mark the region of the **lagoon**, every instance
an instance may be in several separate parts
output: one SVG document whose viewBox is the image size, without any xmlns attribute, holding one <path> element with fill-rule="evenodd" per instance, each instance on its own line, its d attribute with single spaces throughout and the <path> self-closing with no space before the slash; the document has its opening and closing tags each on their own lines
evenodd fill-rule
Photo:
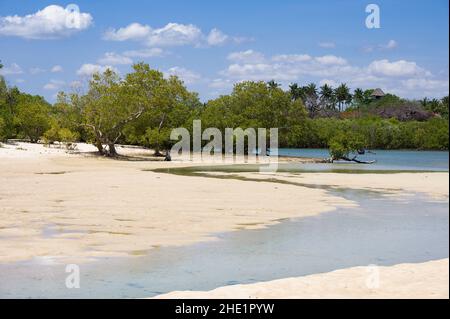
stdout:
<svg viewBox="0 0 450 319">
<path fill-rule="evenodd" d="M 248 283 L 319 273 L 355 266 L 382 265 L 422 262 L 449 257 L 449 229 L 448 200 L 435 201 L 419 195 L 402 197 L 384 196 L 378 192 L 364 191 L 336 190 L 338 195 L 358 202 L 359 208 L 340 208 L 333 212 L 305 218 L 280 220 L 278 224 L 263 229 L 238 231 L 216 234 L 220 240 L 181 247 L 162 247 L 132 258 L 99 258 L 96 262 L 81 265 L 81 289 L 68 289 L 64 286 L 65 270 L 64 265 L 49 264 L 43 259 L 0 266 L 2 277 L 0 296 L 4 298 L 53 297 L 63 298 L 86 297 L 133 298 L 138 297 L 149 297 L 175 290 L 206 290 L 231 284 Z"/>
<path fill-rule="evenodd" d="M 449 151 L 423 151 L 401 150 L 373 150 L 373 154 L 367 154 L 357 157 L 362 160 L 376 160 L 376 163 L 369 165 L 364 165 L 352 163 L 318 164 L 306 164 L 304 169 L 310 169 L 316 171 L 336 169 L 346 169 L 377 170 L 426 171 L 449 171 Z M 329 158 L 330 156 L 327 149 L 279 149 L 279 155 L 282 156 L 315 158 Z"/>
<path fill-rule="evenodd" d="M 0 298 L 55 297 L 66 298 L 75 297 L 94 298 L 149 297 L 175 290 L 206 290 L 239 283 L 251 283 L 320 273 L 357 266 L 377 265 L 388 266 L 403 263 L 417 263 L 449 257 L 448 173 L 423 173 L 423 170 L 448 170 L 448 152 L 418 152 L 414 164 L 414 173 L 394 174 L 405 169 L 400 163 L 413 155 L 409 152 L 386 151 L 386 158 L 373 165 L 335 164 L 325 167 L 315 164 L 309 165 L 314 172 L 341 172 L 379 173 L 366 175 L 348 174 L 303 174 L 308 165 L 289 161 L 280 165 L 282 171 L 293 172 L 263 181 L 251 175 L 217 174 L 204 178 L 210 170 L 241 172 L 256 169 L 250 165 L 192 167 L 185 169 L 177 163 L 108 161 L 65 154 L 63 150 L 51 149 L 54 155 L 45 157 L 41 146 L 26 144 L 27 151 L 4 148 L 2 178 L 7 181 L 0 190 L 3 210 L 1 230 L 2 258 L 10 256 L 11 263 L 0 263 Z M 80 263 L 81 289 L 66 289 L 66 263 Z M 108 194 L 111 200 L 100 202 L 93 200 Z M 74 260 L 61 260 L 60 256 L 73 256 Z M 377 164 L 389 169 L 375 170 Z M 93 257 L 87 263 L 83 256 Z M 347 205 L 350 200 L 359 206 Z M 358 183 L 349 183 L 353 178 Z M 268 224 L 265 228 L 253 229 Z"/>
</svg>

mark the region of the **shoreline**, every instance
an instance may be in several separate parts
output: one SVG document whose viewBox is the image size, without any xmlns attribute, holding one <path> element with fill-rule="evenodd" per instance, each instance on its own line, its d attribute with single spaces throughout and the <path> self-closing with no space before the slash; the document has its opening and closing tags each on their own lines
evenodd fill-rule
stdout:
<svg viewBox="0 0 450 319">
<path fill-rule="evenodd" d="M 78 148 L 74 150 L 66 150 L 63 144 L 52 144 L 50 145 L 42 143 L 31 143 L 20 140 L 11 140 L 6 143 L 0 143 L 0 149 L 4 149 L 0 155 L 4 157 L 18 157 L 14 154 L 14 150 L 27 151 L 29 147 L 36 156 L 36 151 L 38 151 L 40 155 L 53 155 L 60 156 L 64 154 L 70 155 L 89 156 L 96 158 L 108 158 L 97 154 L 98 150 L 93 145 L 85 143 L 74 143 Z M 116 147 L 118 149 L 119 157 L 117 158 L 109 158 L 111 160 L 121 160 L 128 156 L 134 156 L 136 160 L 159 161 L 164 161 L 165 156 L 155 156 L 153 149 L 143 147 L 134 145 L 125 145 L 117 144 Z M 302 164 L 323 163 L 327 163 L 326 158 L 314 157 L 300 157 L 284 155 L 278 155 L 277 158 L 279 162 L 294 162 Z M 178 163 L 180 162 L 174 159 L 173 163 Z M 245 162 L 246 155 L 242 161 Z M 196 164 L 193 160 L 191 164 Z M 191 157 L 193 154 L 191 151 Z"/>
<path fill-rule="evenodd" d="M 142 170 L 195 166 L 195 164 L 153 161 L 118 161 L 97 157 L 68 154 L 62 149 L 46 148 L 38 144 L 19 144 L 19 149 L 0 148 L 0 244 L 0 262 L 12 262 L 30 259 L 37 256 L 51 256 L 58 262 L 74 261 L 87 262 L 96 257 L 133 257 L 137 251 L 148 251 L 155 247 L 168 246 L 179 246 L 216 239 L 214 234 L 241 229 L 255 229 L 278 223 L 279 219 L 312 216 L 331 211 L 339 207 L 351 207 L 357 204 L 340 196 L 332 195 L 320 186 L 395 192 L 393 196 L 410 192 L 421 192 L 436 199 L 448 199 L 448 173 L 403 173 L 401 178 L 387 174 L 380 177 L 354 174 L 312 173 L 292 174 L 276 173 L 276 179 L 295 183 L 273 183 L 273 175 L 247 173 L 237 174 L 259 180 L 220 179 L 195 176 L 183 176 Z M 122 149 L 133 155 L 150 151 L 141 149 Z M 80 145 L 83 151 L 90 151 L 94 146 Z M 306 187 L 301 183 L 315 185 L 319 187 Z"/>
<path fill-rule="evenodd" d="M 294 174 L 283 172 L 263 174 L 249 172 L 233 173 L 206 171 L 210 178 L 155 172 L 151 170 L 166 168 L 196 167 L 196 163 L 185 163 L 154 161 L 124 161 L 84 155 L 92 150 L 91 146 L 81 145 L 81 154 L 70 154 L 60 148 L 45 148 L 40 144 L 18 144 L 17 149 L 0 147 L 0 258 L 0 264 L 7 264 L 38 259 L 54 264 L 95 262 L 98 257 L 138 258 L 160 247 L 180 247 L 202 242 L 218 240 L 217 234 L 250 229 L 258 229 L 277 224 L 281 220 L 315 216 L 344 207 L 356 207 L 357 203 L 328 190 L 332 189 L 376 191 L 382 196 L 391 196 L 401 199 L 415 193 L 421 193 L 431 200 L 448 201 L 448 172 L 427 172 L 384 174 L 346 174 L 311 172 Z M 425 263 L 379 267 L 385 275 L 393 281 L 390 289 L 367 293 L 361 286 L 362 267 L 356 267 L 302 277 L 219 288 L 209 292 L 173 292 L 156 298 L 198 298 L 238 296 L 245 298 L 308 298 L 347 297 L 370 298 L 394 297 L 415 298 L 419 295 L 408 294 L 409 286 L 404 281 L 405 274 L 415 273 L 413 285 L 427 298 L 431 293 L 435 297 L 443 297 L 442 263 L 448 265 L 448 259 Z M 148 155 L 151 151 L 138 148 L 118 148 L 130 156 Z M 435 278 L 429 289 L 423 278 Z M 236 175 L 232 178 L 223 178 L 219 175 Z M 342 287 L 336 292 L 331 285 Z"/>
<path fill-rule="evenodd" d="M 291 185 L 281 185 L 270 183 L 251 183 L 237 180 L 217 181 L 200 177 L 186 177 L 141 171 L 148 168 L 175 167 L 186 166 L 186 163 L 167 162 L 117 161 L 99 157 L 89 157 L 67 154 L 61 149 L 45 148 L 40 145 L 20 144 L 25 150 L 0 149 L 0 238 L 0 262 L 12 262 L 30 259 L 37 256 L 51 256 L 57 262 L 87 262 L 96 257 L 133 257 L 137 251 L 144 251 L 163 246 L 178 246 L 205 241 L 216 240 L 215 234 L 244 228 L 249 229 L 261 228 L 277 223 L 280 219 L 310 216 L 333 210 L 339 206 L 353 206 L 353 202 L 328 194 L 323 190 L 301 188 Z M 133 149 L 130 153 L 142 153 L 141 149 Z M 280 202 L 286 203 L 282 207 L 278 206 Z"/>
<path fill-rule="evenodd" d="M 400 264 L 389 266 L 354 267 L 299 277 L 287 278 L 258 283 L 224 286 L 208 291 L 175 291 L 154 297 L 151 299 L 314 299 L 318 298 L 327 299 L 341 299 L 345 298 L 370 299 L 388 298 L 393 299 L 420 299 L 424 298 L 439 299 L 449 299 L 448 285 L 449 277 L 449 258 L 429 262 L 413 264 Z"/>
</svg>

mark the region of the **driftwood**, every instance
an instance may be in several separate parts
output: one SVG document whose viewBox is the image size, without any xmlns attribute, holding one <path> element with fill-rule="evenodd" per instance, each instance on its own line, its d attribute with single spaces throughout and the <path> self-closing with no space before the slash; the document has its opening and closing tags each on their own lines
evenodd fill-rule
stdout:
<svg viewBox="0 0 450 319">
<path fill-rule="evenodd" d="M 351 158 L 347 156 L 343 156 L 338 158 L 333 158 L 333 156 L 330 160 L 331 163 L 338 160 L 342 160 L 350 162 L 354 162 L 360 164 L 371 164 L 376 163 L 376 160 L 368 161 L 360 160 L 357 158 L 359 154 L 360 155 L 365 155 L 366 153 L 366 152 L 370 154 L 375 154 L 374 152 L 364 149 L 360 149 L 356 151 L 357 154 L 353 157 Z"/>
<path fill-rule="evenodd" d="M 357 153 L 360 155 L 365 155 L 366 152 L 370 154 L 372 154 L 376 155 L 376 153 L 369 150 L 364 149 L 361 149 L 357 150 Z"/>
<path fill-rule="evenodd" d="M 360 160 L 357 158 L 359 154 L 360 155 L 364 155 L 366 152 L 370 154 L 376 154 L 372 152 L 364 150 L 358 150 L 357 152 L 358 154 L 351 158 L 347 157 L 349 156 L 343 156 L 338 158 L 334 158 L 332 157 L 327 161 L 331 163 L 332 163 L 335 161 L 342 160 L 350 162 L 354 162 L 360 164 L 372 164 L 376 163 L 376 160 L 368 161 Z"/>
<path fill-rule="evenodd" d="M 344 157 L 343 157 L 340 159 L 347 161 L 355 162 L 361 164 L 371 164 L 376 163 L 376 160 L 370 161 L 365 161 L 359 160 L 358 161 L 357 156 L 356 156 L 352 158 Z"/>
</svg>

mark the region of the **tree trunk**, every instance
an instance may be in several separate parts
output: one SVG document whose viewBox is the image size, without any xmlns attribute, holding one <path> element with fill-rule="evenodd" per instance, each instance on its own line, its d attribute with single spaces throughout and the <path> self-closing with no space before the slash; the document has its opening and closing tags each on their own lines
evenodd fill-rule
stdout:
<svg viewBox="0 0 450 319">
<path fill-rule="evenodd" d="M 108 146 L 108 156 L 114 157 L 118 155 L 116 150 L 115 145 L 114 143 L 109 143 Z"/>
<path fill-rule="evenodd" d="M 160 151 L 159 135 L 159 131 L 158 129 L 158 134 L 156 142 L 154 156 L 162 156 L 161 152 Z"/>
<path fill-rule="evenodd" d="M 160 133 L 164 123 L 166 116 L 166 114 L 164 113 L 159 124 L 158 129 L 157 141 L 156 142 L 155 152 L 154 156 L 162 156 L 161 152 L 160 151 Z"/>
<path fill-rule="evenodd" d="M 160 151 L 159 147 L 155 149 L 154 156 L 159 157 L 163 156 L 163 155 Z"/>
<path fill-rule="evenodd" d="M 104 155 L 105 151 L 101 142 L 97 140 L 95 144 L 95 146 L 96 146 L 98 150 L 100 155 Z"/>
</svg>

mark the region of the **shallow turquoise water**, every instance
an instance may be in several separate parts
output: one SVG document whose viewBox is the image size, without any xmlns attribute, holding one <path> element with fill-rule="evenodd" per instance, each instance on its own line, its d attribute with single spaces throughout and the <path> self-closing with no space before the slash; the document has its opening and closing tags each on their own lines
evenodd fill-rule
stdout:
<svg viewBox="0 0 450 319">
<path fill-rule="evenodd" d="M 221 286 L 239 283 L 249 283 L 324 272 L 356 266 L 381 265 L 422 262 L 449 257 L 449 223 L 448 200 L 438 202 L 419 196 L 400 198 L 385 197 L 373 192 L 340 190 L 335 194 L 358 202 L 360 206 L 356 208 L 341 208 L 336 211 L 302 219 L 287 219 L 265 229 L 238 231 L 229 233 L 217 234 L 218 241 L 196 244 L 183 247 L 154 249 L 146 256 L 134 258 L 100 258 L 96 263 L 81 265 L 81 289 L 67 289 L 64 284 L 66 275 L 64 265 L 45 264 L 40 260 L 9 265 L 0 265 L 0 298 L 20 297 L 97 298 L 107 297 L 114 298 L 147 297 L 175 290 L 208 290 Z"/>
<path fill-rule="evenodd" d="M 366 154 L 362 156 L 358 156 L 358 159 L 365 160 L 376 160 L 376 164 L 367 165 L 343 163 L 335 164 L 322 164 L 306 165 L 313 170 L 318 170 L 338 168 L 381 170 L 420 170 L 449 171 L 449 152 L 439 151 L 383 150 L 373 150 L 374 154 Z M 280 149 L 278 155 L 298 157 L 329 158 L 330 156 L 327 149 Z"/>
</svg>

